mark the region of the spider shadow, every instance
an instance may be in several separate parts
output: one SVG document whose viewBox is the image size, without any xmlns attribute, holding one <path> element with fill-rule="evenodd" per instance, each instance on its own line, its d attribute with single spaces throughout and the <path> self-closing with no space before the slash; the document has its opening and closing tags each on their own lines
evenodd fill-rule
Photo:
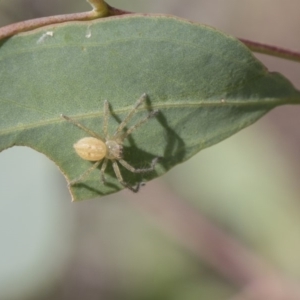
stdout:
<svg viewBox="0 0 300 300">
<path fill-rule="evenodd" d="M 184 158 L 186 153 L 185 149 L 185 144 L 182 138 L 170 127 L 167 119 L 163 113 L 164 112 L 160 112 L 157 116 L 157 120 L 165 131 L 164 134 L 164 138 L 166 145 L 165 149 L 164 150 L 163 158 L 160 162 L 159 160 L 161 166 L 163 167 L 165 172 L 172 168 L 173 167 L 178 163 L 184 162 Z"/>
<path fill-rule="evenodd" d="M 94 188 L 87 184 L 83 182 L 79 182 L 81 183 L 77 183 L 75 186 L 79 188 L 83 188 L 90 191 L 91 192 L 99 195 L 100 196 L 104 196 L 108 194 L 104 192 L 103 192 L 99 189 Z M 112 194 L 115 190 L 116 191 L 120 190 L 120 187 L 118 185 L 111 182 L 102 183 L 100 175 L 100 169 L 99 167 L 96 169 L 99 173 L 99 182 L 107 187 L 110 187 L 112 190 Z M 100 187 L 101 189 L 101 184 Z"/>
<path fill-rule="evenodd" d="M 164 138 L 166 146 L 164 150 L 164 153 L 162 157 L 160 157 L 159 164 L 163 167 L 165 172 L 172 168 L 176 163 L 183 162 L 186 153 L 185 149 L 185 144 L 183 140 L 176 132 L 176 131 L 171 128 L 167 119 L 163 112 L 164 111 L 159 110 L 159 113 L 154 117 L 160 124 L 163 129 L 164 127 Z M 149 113 L 153 110 L 152 104 L 150 100 L 149 95 L 146 99 L 147 109 Z"/>
<path fill-rule="evenodd" d="M 137 146 L 132 135 L 128 135 L 127 139 L 130 145 L 129 147 L 124 147 L 124 159 L 130 163 L 136 161 L 141 161 L 145 163 L 141 166 L 134 166 L 138 168 L 143 167 L 149 167 L 149 162 L 158 157 L 159 159 L 157 164 L 163 167 L 164 171 L 168 171 L 170 169 L 178 163 L 183 162 L 186 153 L 185 149 L 185 144 L 183 140 L 170 126 L 166 117 L 163 113 L 163 111 L 159 110 L 157 115 L 154 116 L 153 119 L 157 120 L 164 129 L 164 138 L 166 146 L 163 152 L 163 155 L 159 155 L 141 150 Z M 151 101 L 148 95 L 145 102 L 146 104 L 146 108 L 149 114 L 154 110 Z M 115 114 L 110 104 L 109 106 L 110 114 L 119 125 L 123 120 Z M 143 173 L 145 179 L 149 180 L 156 177 L 157 172 L 155 171 L 147 173 Z M 129 126 L 125 126 L 124 131 L 128 130 Z M 139 173 L 134 175 L 140 175 Z M 126 170 L 127 172 L 132 173 Z"/>
</svg>

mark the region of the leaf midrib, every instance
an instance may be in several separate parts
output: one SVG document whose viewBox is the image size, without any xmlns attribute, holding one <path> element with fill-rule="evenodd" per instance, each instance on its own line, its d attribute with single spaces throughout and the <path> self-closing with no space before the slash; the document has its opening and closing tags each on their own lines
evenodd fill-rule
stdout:
<svg viewBox="0 0 300 300">
<path fill-rule="evenodd" d="M 281 104 L 285 104 L 284 99 L 265 98 L 264 101 L 251 100 L 243 101 L 231 101 L 225 100 L 225 102 L 221 102 L 221 98 L 217 103 L 217 100 L 211 101 L 203 100 L 206 102 L 198 103 L 189 102 L 179 103 L 167 103 L 151 105 L 151 108 L 161 110 L 159 109 L 185 108 L 189 108 L 194 107 L 198 108 L 212 106 L 210 107 L 227 106 L 238 106 L 242 107 L 249 106 L 269 106 L 273 107 Z M 18 131 L 31 129 L 62 122 L 66 122 L 59 115 L 58 117 L 49 119 L 45 121 L 41 121 L 34 123 L 26 125 L 18 126 L 4 130 L 0 131 L 0 135 L 10 134 Z M 68 116 L 78 120 L 88 119 L 103 116 L 103 112 L 92 113 L 88 113 L 76 115 L 72 115 Z M 122 114 L 130 111 L 132 108 L 131 106 L 127 108 L 118 109 L 114 109 L 113 114 Z M 137 111 L 146 111 L 148 108 L 142 108 Z"/>
</svg>

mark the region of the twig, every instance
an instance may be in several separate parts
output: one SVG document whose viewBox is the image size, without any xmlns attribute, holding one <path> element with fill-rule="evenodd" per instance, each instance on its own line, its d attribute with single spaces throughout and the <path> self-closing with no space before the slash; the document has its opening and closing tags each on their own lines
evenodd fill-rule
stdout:
<svg viewBox="0 0 300 300">
<path fill-rule="evenodd" d="M 38 18 L 24 21 L 5 26 L 0 28 L 0 40 L 7 38 L 21 32 L 24 32 L 48 25 L 56 24 L 71 21 L 85 21 L 94 19 L 104 17 L 109 15 L 109 9 L 107 4 L 102 0 L 87 0 L 93 8 L 93 10 L 88 12 L 68 14 L 46 17 Z"/>
<path fill-rule="evenodd" d="M 294 51 L 288 49 L 282 48 L 279 47 L 266 44 L 255 42 L 248 40 L 240 38 L 239 40 L 245 44 L 251 51 L 264 54 L 273 56 L 281 58 L 298 62 L 300 62 L 300 52 Z"/>
<path fill-rule="evenodd" d="M 121 10 L 113 7 L 107 4 L 102 0 L 87 0 L 93 8 L 93 10 L 89 12 L 78 13 L 61 15 L 39 18 L 16 23 L 0 28 L 0 40 L 7 38 L 18 33 L 28 31 L 40 27 L 44 26 L 49 25 L 71 21 L 86 21 L 98 18 L 109 16 L 113 16 L 127 14 L 131 14 L 132 12 Z M 287 49 L 279 47 L 256 42 L 240 38 L 239 40 L 245 44 L 251 51 L 265 54 L 293 61 L 300 62 L 300 52 L 294 51 Z"/>
</svg>

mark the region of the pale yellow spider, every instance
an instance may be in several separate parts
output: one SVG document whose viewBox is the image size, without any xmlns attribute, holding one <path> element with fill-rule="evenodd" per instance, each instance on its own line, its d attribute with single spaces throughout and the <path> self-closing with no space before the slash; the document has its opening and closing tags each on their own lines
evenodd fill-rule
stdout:
<svg viewBox="0 0 300 300">
<path fill-rule="evenodd" d="M 125 187 L 134 192 L 138 192 L 141 182 L 134 187 L 124 181 L 119 168 L 118 162 L 128 170 L 134 173 L 143 173 L 153 171 L 158 160 L 158 156 L 152 160 L 151 167 L 138 169 L 133 167 L 123 159 L 123 142 L 131 133 L 158 113 L 158 110 L 152 111 L 138 122 L 125 131 L 123 130 L 133 116 L 137 111 L 138 107 L 146 100 L 147 95 L 143 94 L 136 102 L 133 108 L 119 125 L 114 134 L 110 137 L 108 133 L 109 104 L 107 100 L 104 101 L 104 113 L 103 130 L 104 138 L 98 134 L 82 125 L 78 122 L 62 114 L 61 117 L 72 123 L 90 135 L 90 137 L 85 137 L 81 139 L 74 144 L 74 148 L 76 152 L 82 159 L 95 162 L 90 168 L 77 178 L 71 181 L 68 185 L 73 185 L 83 181 L 91 172 L 99 166 L 102 161 L 103 161 L 100 171 L 101 175 L 101 179 L 104 184 L 106 183 L 105 175 L 105 171 L 109 160 L 111 160 L 115 174 L 119 182 Z"/>
</svg>

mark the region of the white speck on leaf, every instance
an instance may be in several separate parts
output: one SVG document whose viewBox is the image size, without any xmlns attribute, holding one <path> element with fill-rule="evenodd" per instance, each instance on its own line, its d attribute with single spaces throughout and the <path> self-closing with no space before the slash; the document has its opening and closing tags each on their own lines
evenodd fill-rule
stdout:
<svg viewBox="0 0 300 300">
<path fill-rule="evenodd" d="M 92 35 L 90 27 L 88 27 L 86 33 L 85 37 L 88 38 L 90 38 Z"/>
<path fill-rule="evenodd" d="M 45 39 L 49 37 L 53 37 L 54 33 L 53 31 L 48 31 L 45 33 L 38 39 L 37 44 L 39 44 L 45 41 Z"/>
</svg>

